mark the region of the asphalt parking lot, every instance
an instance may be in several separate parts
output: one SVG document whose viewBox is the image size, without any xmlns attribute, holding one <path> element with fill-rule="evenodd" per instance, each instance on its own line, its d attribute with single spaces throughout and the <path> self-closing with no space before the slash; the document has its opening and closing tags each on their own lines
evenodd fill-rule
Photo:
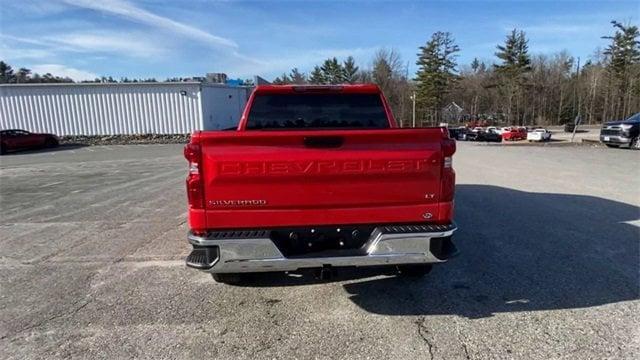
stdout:
<svg viewBox="0 0 640 360">
<path fill-rule="evenodd" d="M 255 358 L 536 359 L 635 358 L 640 350 L 640 152 L 583 146 L 496 146 L 462 143 L 453 161 L 458 175 L 456 202 L 459 228 L 454 238 L 462 254 L 418 281 L 360 271 L 346 271 L 330 283 L 306 277 L 261 276 L 240 287 L 215 283 L 208 274 L 185 268 L 183 259 L 187 254 L 184 182 L 186 167 L 179 145 L 146 145 L 61 148 L 55 151 L 12 154 L 0 158 L 0 358 L 42 358 Z"/>
</svg>

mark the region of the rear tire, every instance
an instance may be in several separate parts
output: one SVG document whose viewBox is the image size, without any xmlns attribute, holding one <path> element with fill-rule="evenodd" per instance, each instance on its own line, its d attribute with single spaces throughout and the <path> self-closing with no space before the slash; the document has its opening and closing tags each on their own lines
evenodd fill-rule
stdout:
<svg viewBox="0 0 640 360">
<path fill-rule="evenodd" d="M 242 274 L 236 273 L 215 273 L 211 275 L 215 281 L 219 283 L 232 284 L 238 284 L 242 282 L 243 278 Z"/>
<path fill-rule="evenodd" d="M 432 264 L 411 264 L 409 265 L 400 265 L 397 267 L 401 276 L 406 277 L 410 277 L 414 278 L 418 277 L 422 277 L 428 274 L 432 269 Z"/>
</svg>

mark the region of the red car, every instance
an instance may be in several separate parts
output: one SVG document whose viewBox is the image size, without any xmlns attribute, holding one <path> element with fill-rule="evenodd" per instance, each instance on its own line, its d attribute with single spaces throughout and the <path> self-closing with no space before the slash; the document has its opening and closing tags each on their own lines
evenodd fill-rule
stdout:
<svg viewBox="0 0 640 360">
<path fill-rule="evenodd" d="M 51 148 L 59 145 L 59 139 L 56 135 L 44 133 L 33 133 L 23 130 L 11 129 L 13 130 L 4 130 L 0 131 L 0 153 L 4 154 L 9 151 L 24 149 L 42 148 L 44 147 Z"/>
<path fill-rule="evenodd" d="M 236 131 L 197 131 L 185 149 L 185 156 L 189 163 L 187 186 L 190 233 L 188 239 L 194 249 L 187 259 L 187 266 L 210 272 L 218 282 L 238 282 L 242 273 L 316 269 L 321 277 L 328 276 L 339 267 L 393 266 L 401 275 L 417 276 L 426 274 L 433 264 L 444 262 L 456 253 L 451 237 L 456 228 L 453 218 L 455 179 L 452 160 L 456 147 L 445 128 L 398 129 L 390 109 L 377 85 L 311 86 L 257 86 L 251 95 Z"/>
<path fill-rule="evenodd" d="M 502 139 L 505 141 L 513 141 L 526 140 L 527 136 L 527 133 L 526 128 L 510 128 L 510 130 L 502 132 Z"/>
</svg>

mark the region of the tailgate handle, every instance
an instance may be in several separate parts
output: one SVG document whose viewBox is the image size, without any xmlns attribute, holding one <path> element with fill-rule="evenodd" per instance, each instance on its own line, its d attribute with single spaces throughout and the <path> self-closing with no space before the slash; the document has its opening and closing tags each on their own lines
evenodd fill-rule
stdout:
<svg viewBox="0 0 640 360">
<path fill-rule="evenodd" d="M 304 137 L 304 146 L 311 148 L 333 148 L 342 147 L 344 140 L 344 138 L 339 136 L 314 136 L 310 137 Z"/>
</svg>

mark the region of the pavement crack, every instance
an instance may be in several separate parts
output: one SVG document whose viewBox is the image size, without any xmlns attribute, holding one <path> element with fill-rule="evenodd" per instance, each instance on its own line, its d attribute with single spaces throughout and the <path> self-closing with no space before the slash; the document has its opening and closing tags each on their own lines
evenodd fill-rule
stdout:
<svg viewBox="0 0 640 360">
<path fill-rule="evenodd" d="M 36 323 L 22 328 L 12 333 L 6 334 L 0 337 L 0 340 L 4 340 L 9 338 L 13 338 L 17 336 L 22 333 L 45 326 L 45 325 L 54 320 L 74 315 L 84 308 L 89 304 L 93 302 L 93 299 L 89 299 L 76 306 L 80 301 L 73 303 L 71 310 L 62 312 L 55 314 Z"/>
<path fill-rule="evenodd" d="M 430 359 L 434 359 L 434 346 L 428 336 L 429 330 L 425 329 L 423 324 L 424 322 L 424 318 L 419 318 L 419 319 L 415 321 L 415 323 L 418 327 L 418 334 L 426 344 L 427 344 L 430 357 Z"/>
<path fill-rule="evenodd" d="M 467 346 L 464 342 L 461 343 L 464 353 L 465 353 L 465 357 L 467 360 L 471 360 L 471 359 Z"/>
</svg>

